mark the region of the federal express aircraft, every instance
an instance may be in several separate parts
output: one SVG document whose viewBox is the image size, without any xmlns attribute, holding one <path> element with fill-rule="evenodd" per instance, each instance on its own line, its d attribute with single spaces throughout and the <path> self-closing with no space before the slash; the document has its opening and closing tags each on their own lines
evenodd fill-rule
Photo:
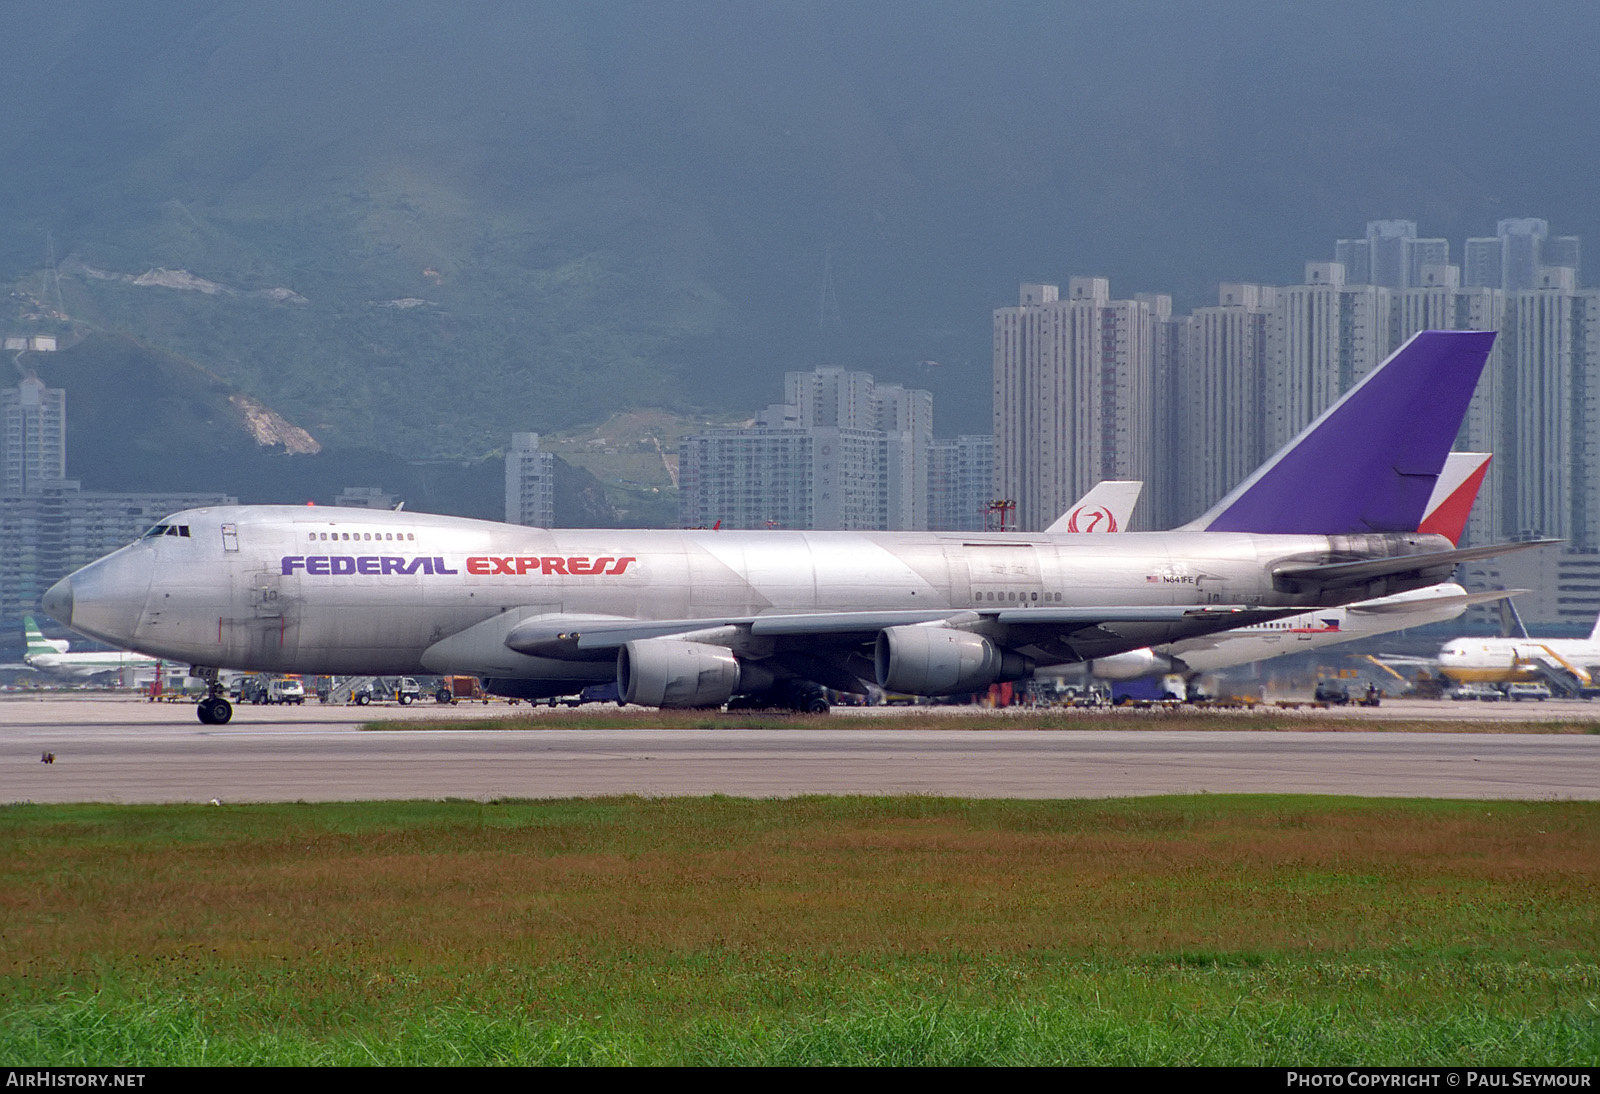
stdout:
<svg viewBox="0 0 1600 1094">
<path fill-rule="evenodd" d="M 1091 673 L 1107 680 L 1131 680 L 1149 676 L 1174 674 L 1192 678 L 1196 675 L 1456 618 L 1469 606 L 1514 595 L 1515 591 L 1469 593 L 1459 584 L 1447 582 L 1390 596 L 1268 620 L 1210 635 L 1117 654 L 1090 662 Z M 1417 531 L 1443 535 L 1453 544 L 1459 542 L 1492 454 L 1451 452 L 1445 461 Z"/>
<path fill-rule="evenodd" d="M 109 672 L 128 670 L 151 672 L 157 668 L 157 659 L 123 650 L 69 653 L 70 643 L 65 640 L 44 638 L 32 616 L 24 616 L 25 651 L 23 661 L 29 667 L 52 675 L 86 678 Z"/>
<path fill-rule="evenodd" d="M 232 713 L 216 679 L 219 668 L 326 674 L 474 673 L 495 693 L 528 698 L 566 694 L 614 678 L 625 702 L 664 707 L 708 707 L 742 695 L 788 702 L 818 685 L 859 692 L 870 679 L 890 691 L 930 695 L 969 692 L 1046 667 L 1096 658 L 1439 583 L 1461 562 L 1531 545 L 1454 549 L 1446 537 L 1415 531 L 1491 347 L 1492 332 L 1419 332 L 1205 515 L 1174 532 L 1101 534 L 888 532 L 547 530 L 424 514 L 278 506 L 204 508 L 177 513 L 139 540 L 61 580 L 43 597 L 44 610 L 79 632 L 165 658 L 185 660 L 212 686 L 197 712 L 204 723 L 226 722 Z"/>
</svg>

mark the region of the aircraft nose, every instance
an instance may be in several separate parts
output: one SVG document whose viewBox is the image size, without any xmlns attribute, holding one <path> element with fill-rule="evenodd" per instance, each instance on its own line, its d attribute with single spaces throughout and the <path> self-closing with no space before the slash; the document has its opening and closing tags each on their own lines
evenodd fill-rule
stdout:
<svg viewBox="0 0 1600 1094">
<path fill-rule="evenodd" d="M 52 586 L 41 601 L 47 613 L 79 632 L 118 646 L 127 647 L 133 643 L 145 606 L 153 574 L 153 561 L 148 550 L 137 544 L 113 553 L 75 572 Z"/>
<path fill-rule="evenodd" d="M 72 613 L 74 600 L 71 575 L 59 580 L 46 591 L 41 600 L 41 606 L 45 613 L 64 625 L 70 627 L 72 622 Z"/>
</svg>

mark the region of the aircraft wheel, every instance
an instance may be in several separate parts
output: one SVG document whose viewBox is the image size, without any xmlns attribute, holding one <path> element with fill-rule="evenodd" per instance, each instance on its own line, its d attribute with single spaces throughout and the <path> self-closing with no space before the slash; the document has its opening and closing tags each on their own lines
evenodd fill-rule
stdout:
<svg viewBox="0 0 1600 1094">
<path fill-rule="evenodd" d="M 227 700 L 219 698 L 212 699 L 208 698 L 199 703 L 197 709 L 198 718 L 203 724 L 214 725 L 222 725 L 230 721 L 232 712 L 231 704 Z"/>
<path fill-rule="evenodd" d="M 811 700 L 806 704 L 806 713 L 813 714 L 826 714 L 830 712 L 830 706 L 827 700 L 819 697 Z"/>
</svg>

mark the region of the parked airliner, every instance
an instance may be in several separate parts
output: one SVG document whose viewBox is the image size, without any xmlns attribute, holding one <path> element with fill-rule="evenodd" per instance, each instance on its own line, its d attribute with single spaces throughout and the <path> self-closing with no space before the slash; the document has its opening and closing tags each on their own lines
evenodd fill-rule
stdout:
<svg viewBox="0 0 1600 1094">
<path fill-rule="evenodd" d="M 1441 648 L 1438 662 L 1441 673 L 1457 682 L 1477 682 L 1506 683 L 1551 680 L 1565 688 L 1588 689 L 1600 686 L 1600 618 L 1586 639 L 1530 637 L 1525 634 L 1514 637 L 1471 637 L 1452 640 Z"/>
<path fill-rule="evenodd" d="M 129 670 L 147 673 L 155 671 L 158 663 L 155 658 L 122 650 L 87 652 L 69 652 L 70 643 L 65 640 L 44 638 L 34 619 L 30 616 L 24 618 L 25 650 L 23 661 L 29 667 L 42 672 L 64 677 L 87 678 L 110 672 Z"/>
<path fill-rule="evenodd" d="M 1049 666 L 1082 661 L 1435 584 L 1462 562 L 1530 544 L 1455 549 L 1446 537 L 1416 531 L 1492 344 L 1492 332 L 1422 332 L 1354 386 L 1279 453 L 1198 520 L 1170 533 L 1015 533 L 547 530 L 415 513 L 276 506 L 205 507 L 173 515 L 138 541 L 61 580 L 44 597 L 45 611 L 77 631 L 164 658 L 186 660 L 213 686 L 198 710 L 203 723 L 225 722 L 232 712 L 215 678 L 220 667 L 302 673 L 410 675 L 427 672 L 476 674 L 497 694 L 531 697 L 565 694 L 613 678 L 627 702 L 666 707 L 712 707 L 739 695 L 789 700 L 818 685 L 859 692 L 870 679 L 890 691 L 931 695 L 969 692 Z"/>
</svg>

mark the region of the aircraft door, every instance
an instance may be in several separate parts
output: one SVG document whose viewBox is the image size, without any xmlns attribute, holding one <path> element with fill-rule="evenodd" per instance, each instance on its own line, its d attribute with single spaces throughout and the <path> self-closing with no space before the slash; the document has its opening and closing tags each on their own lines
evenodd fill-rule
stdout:
<svg viewBox="0 0 1600 1094">
<path fill-rule="evenodd" d="M 232 618 L 220 620 L 223 643 L 234 660 L 243 665 L 271 668 L 287 665 L 293 661 L 298 643 L 299 622 L 296 598 L 284 586 L 284 579 L 276 570 L 262 569 L 244 573 L 235 589 L 235 609 Z"/>
<path fill-rule="evenodd" d="M 968 564 L 968 575 L 974 604 L 979 608 L 1036 607 L 1046 602 L 1041 565 L 1035 547 L 1030 544 L 966 544 L 964 548 Z"/>
<path fill-rule="evenodd" d="M 1207 573 L 1201 573 L 1196 576 L 1195 583 L 1201 594 L 1201 602 L 1208 605 L 1229 602 L 1223 578 L 1219 575 Z"/>
</svg>

